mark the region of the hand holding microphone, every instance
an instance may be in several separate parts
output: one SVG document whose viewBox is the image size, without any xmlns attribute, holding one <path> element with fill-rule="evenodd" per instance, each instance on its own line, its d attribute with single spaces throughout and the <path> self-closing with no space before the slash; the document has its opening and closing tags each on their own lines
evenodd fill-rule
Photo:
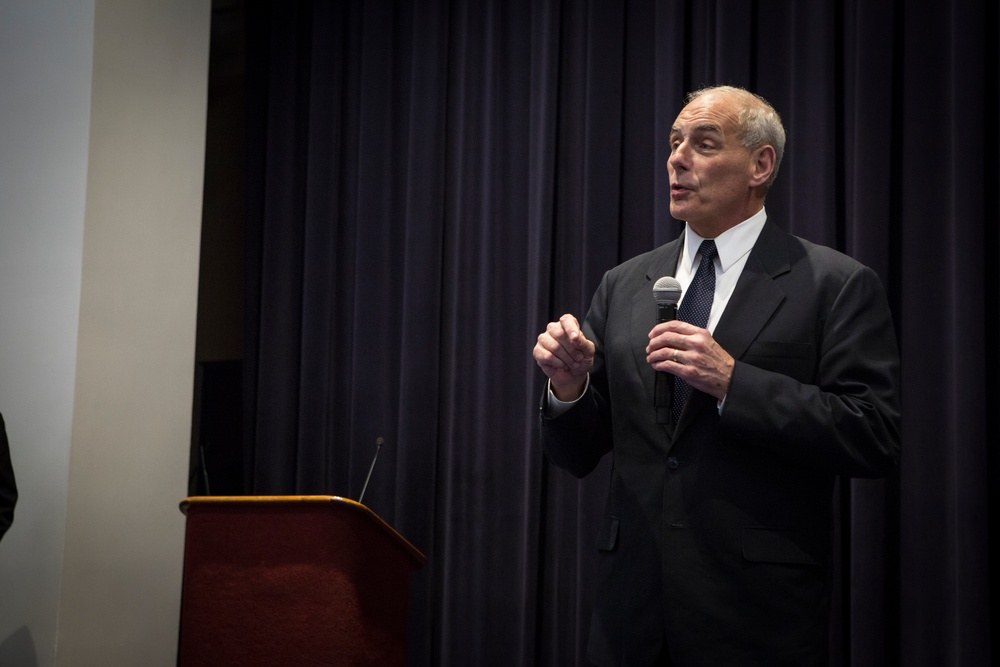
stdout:
<svg viewBox="0 0 1000 667">
<path fill-rule="evenodd" d="M 668 423 L 662 419 L 673 421 L 670 412 L 673 382 L 670 374 L 680 377 L 693 387 L 720 400 L 726 395 L 735 361 L 714 339 L 711 333 L 707 330 L 676 319 L 677 305 L 681 295 L 681 286 L 675 278 L 667 276 L 658 279 L 654 285 L 653 294 L 657 304 L 657 325 L 650 333 L 650 342 L 647 348 L 647 361 L 657 371 L 654 389 L 654 404 L 657 409 L 657 423 Z M 675 322 L 665 328 L 658 326 L 667 322 Z"/>
</svg>

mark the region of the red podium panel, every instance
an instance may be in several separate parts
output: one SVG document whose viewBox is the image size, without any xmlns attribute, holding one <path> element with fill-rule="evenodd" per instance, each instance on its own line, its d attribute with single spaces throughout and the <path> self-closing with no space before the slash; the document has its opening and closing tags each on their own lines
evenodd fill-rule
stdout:
<svg viewBox="0 0 1000 667">
<path fill-rule="evenodd" d="M 187 514 L 178 665 L 182 667 L 232 665 L 406 665 L 406 650 L 409 574 L 426 562 L 423 555 L 363 504 L 333 496 L 251 496 L 243 497 L 190 497 L 180 507 Z"/>
</svg>

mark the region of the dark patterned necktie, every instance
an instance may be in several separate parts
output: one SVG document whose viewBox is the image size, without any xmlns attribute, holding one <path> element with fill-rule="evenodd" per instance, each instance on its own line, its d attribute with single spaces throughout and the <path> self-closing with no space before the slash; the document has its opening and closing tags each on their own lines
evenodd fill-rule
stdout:
<svg viewBox="0 0 1000 667">
<path fill-rule="evenodd" d="M 713 240 L 703 240 L 699 250 L 701 257 L 699 266 L 678 310 L 676 318 L 702 328 L 707 326 L 714 297 L 716 277 L 713 259 L 718 253 Z M 675 375 L 672 409 L 674 424 L 678 421 L 681 413 L 692 391 L 691 386 Z"/>
</svg>

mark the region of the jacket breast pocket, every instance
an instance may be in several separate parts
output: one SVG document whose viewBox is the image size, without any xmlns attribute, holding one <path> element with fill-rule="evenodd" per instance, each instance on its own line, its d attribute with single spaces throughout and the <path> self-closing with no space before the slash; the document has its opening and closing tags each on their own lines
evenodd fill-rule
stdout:
<svg viewBox="0 0 1000 667">
<path fill-rule="evenodd" d="M 785 375 L 804 383 L 810 383 L 814 381 L 816 372 L 816 353 L 815 346 L 810 343 L 779 341 L 757 341 L 750 345 L 740 360 L 755 367 Z"/>
</svg>

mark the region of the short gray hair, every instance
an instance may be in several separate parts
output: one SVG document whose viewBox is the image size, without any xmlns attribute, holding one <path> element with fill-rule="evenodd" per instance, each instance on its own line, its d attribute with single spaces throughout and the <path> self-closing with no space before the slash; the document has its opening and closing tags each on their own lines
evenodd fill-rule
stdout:
<svg viewBox="0 0 1000 667">
<path fill-rule="evenodd" d="M 769 189 L 776 178 L 784 153 L 786 134 L 779 114 L 764 98 L 743 88 L 722 85 L 702 88 L 688 94 L 684 102 L 688 104 L 704 94 L 716 92 L 734 96 L 741 102 L 738 118 L 739 126 L 738 131 L 742 146 L 752 151 L 765 145 L 771 145 L 775 151 L 775 162 L 773 170 L 765 185 Z"/>
</svg>

